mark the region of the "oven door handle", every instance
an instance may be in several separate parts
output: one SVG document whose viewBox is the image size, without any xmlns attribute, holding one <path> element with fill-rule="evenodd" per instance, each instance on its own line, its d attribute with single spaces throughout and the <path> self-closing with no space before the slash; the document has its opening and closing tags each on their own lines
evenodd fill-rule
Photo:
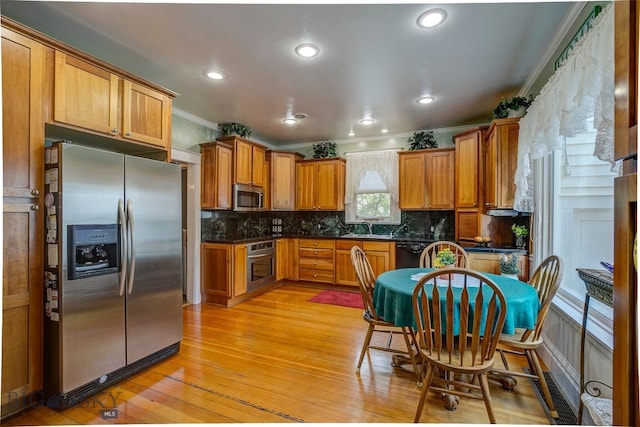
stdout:
<svg viewBox="0 0 640 427">
<path fill-rule="evenodd" d="M 267 252 L 269 253 L 264 253 L 253 255 L 249 255 L 248 254 L 247 259 L 253 259 L 260 258 L 269 257 L 273 256 L 273 252 Z"/>
</svg>

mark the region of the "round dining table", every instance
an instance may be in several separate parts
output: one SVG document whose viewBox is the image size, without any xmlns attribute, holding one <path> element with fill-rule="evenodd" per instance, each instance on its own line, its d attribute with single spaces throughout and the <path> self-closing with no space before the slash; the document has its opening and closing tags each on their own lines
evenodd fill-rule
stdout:
<svg viewBox="0 0 640 427">
<path fill-rule="evenodd" d="M 374 307 L 378 315 L 386 321 L 392 322 L 397 326 L 405 326 L 416 327 L 413 311 L 412 302 L 413 291 L 417 284 L 420 276 L 434 270 L 430 268 L 403 268 L 387 271 L 380 274 L 377 278 L 374 289 L 373 300 Z M 530 284 L 504 276 L 482 272 L 482 274 L 494 281 L 504 294 L 507 304 L 506 318 L 502 333 L 507 334 L 514 334 L 517 327 L 527 329 L 534 328 L 539 308 L 539 302 L 536 290 Z M 459 289 L 453 291 L 455 296 L 461 295 Z M 472 293 L 474 289 L 470 288 L 468 292 Z"/>
</svg>

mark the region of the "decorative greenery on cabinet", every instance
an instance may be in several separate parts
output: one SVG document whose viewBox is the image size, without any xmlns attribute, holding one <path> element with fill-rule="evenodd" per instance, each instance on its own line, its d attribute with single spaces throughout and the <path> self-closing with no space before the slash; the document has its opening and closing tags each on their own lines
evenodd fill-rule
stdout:
<svg viewBox="0 0 640 427">
<path fill-rule="evenodd" d="M 428 148 L 438 148 L 438 143 L 435 138 L 433 131 L 416 131 L 407 141 L 409 144 L 409 150 L 416 150 Z"/>
<path fill-rule="evenodd" d="M 228 136 L 235 135 L 245 138 L 251 136 L 251 132 L 250 128 L 242 124 L 233 122 L 224 123 L 218 124 L 218 129 L 224 136 Z"/>
<path fill-rule="evenodd" d="M 338 156 L 337 147 L 336 143 L 332 141 L 326 140 L 328 141 L 322 141 L 316 144 L 312 144 L 313 154 L 313 158 L 317 159 L 322 158 L 332 158 Z"/>
</svg>

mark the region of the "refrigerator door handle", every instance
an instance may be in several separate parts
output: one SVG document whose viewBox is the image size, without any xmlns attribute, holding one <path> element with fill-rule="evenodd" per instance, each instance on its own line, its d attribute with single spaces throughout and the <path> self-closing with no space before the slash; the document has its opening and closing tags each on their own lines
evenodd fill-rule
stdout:
<svg viewBox="0 0 640 427">
<path fill-rule="evenodd" d="M 121 270 L 119 282 L 119 295 L 123 296 L 127 274 L 127 249 L 128 241 L 127 243 L 126 222 L 126 218 L 122 199 L 119 199 L 118 204 L 118 224 L 120 225 L 121 251 L 120 263 L 121 265 Z"/>
<path fill-rule="evenodd" d="M 131 294 L 133 289 L 135 268 L 136 260 L 134 235 L 135 231 L 133 210 L 130 198 L 127 202 L 127 228 L 128 238 L 130 246 L 129 248 L 130 258 L 129 272 L 128 285 L 128 294 Z"/>
</svg>

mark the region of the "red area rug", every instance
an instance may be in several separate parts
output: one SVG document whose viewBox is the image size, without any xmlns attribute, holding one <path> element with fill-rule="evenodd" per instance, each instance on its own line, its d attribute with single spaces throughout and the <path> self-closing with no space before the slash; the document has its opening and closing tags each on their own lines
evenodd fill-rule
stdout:
<svg viewBox="0 0 640 427">
<path fill-rule="evenodd" d="M 336 305 L 342 306 L 362 309 L 364 308 L 361 296 L 359 292 L 354 292 L 331 290 L 324 290 L 307 301 L 313 302 Z"/>
</svg>

